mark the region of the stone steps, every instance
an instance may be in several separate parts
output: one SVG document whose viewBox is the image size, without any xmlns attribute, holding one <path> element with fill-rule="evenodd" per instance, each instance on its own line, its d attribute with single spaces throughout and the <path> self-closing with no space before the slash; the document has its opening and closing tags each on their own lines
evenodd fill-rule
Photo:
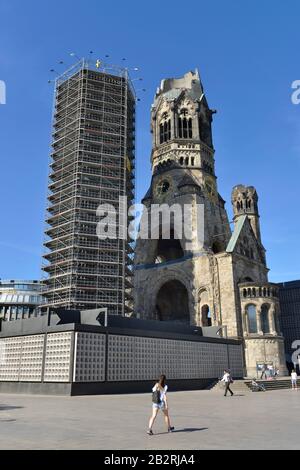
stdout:
<svg viewBox="0 0 300 470">
<path fill-rule="evenodd" d="M 256 382 L 263 385 L 267 391 L 277 390 L 284 389 L 291 389 L 291 381 L 290 377 L 282 377 L 284 378 L 279 378 L 271 380 L 261 380 L 257 379 Z M 251 385 L 251 379 L 244 379 L 234 380 L 234 383 L 230 387 L 234 393 L 248 393 L 253 391 Z M 223 382 L 214 381 L 208 389 L 219 392 L 224 391 L 225 387 Z M 300 377 L 297 381 L 297 385 L 300 392 Z"/>
<path fill-rule="evenodd" d="M 291 381 L 290 377 L 285 377 L 287 378 L 279 378 L 271 380 L 257 380 L 257 383 L 262 384 L 263 384 L 265 388 L 268 392 L 270 390 L 287 389 L 291 389 Z M 297 385 L 300 390 L 300 379 L 297 380 Z M 249 387 L 251 387 L 251 382 L 249 382 Z"/>
<path fill-rule="evenodd" d="M 250 393 L 251 391 L 249 387 L 247 385 L 246 381 L 242 380 L 234 380 L 234 383 L 230 385 L 231 390 L 235 393 Z M 224 382 L 215 382 L 210 389 L 210 390 L 220 392 L 224 392 L 225 388 Z"/>
</svg>

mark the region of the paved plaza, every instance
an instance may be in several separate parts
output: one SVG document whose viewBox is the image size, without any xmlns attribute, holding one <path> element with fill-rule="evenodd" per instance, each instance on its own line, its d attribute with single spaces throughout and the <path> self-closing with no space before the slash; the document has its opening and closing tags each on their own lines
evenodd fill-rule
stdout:
<svg viewBox="0 0 300 470">
<path fill-rule="evenodd" d="M 147 423 L 151 409 L 151 394 L 142 394 L 99 396 L 62 397 L 56 396 L 0 395 L 0 449 L 105 449 L 110 450 L 125 449 L 142 449 L 146 450 L 161 449 L 300 449 L 299 428 L 300 404 L 300 393 L 289 390 L 280 390 L 262 393 L 246 393 L 224 398 L 221 391 L 202 391 L 172 392 L 168 394 L 171 417 L 176 430 L 172 435 L 165 432 L 162 416 L 159 416 L 154 427 L 155 436 L 146 435 Z"/>
</svg>

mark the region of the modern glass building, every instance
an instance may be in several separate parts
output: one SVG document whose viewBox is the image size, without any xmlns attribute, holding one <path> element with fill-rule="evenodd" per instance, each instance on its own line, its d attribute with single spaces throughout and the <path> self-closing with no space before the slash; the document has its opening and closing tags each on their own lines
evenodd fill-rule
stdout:
<svg viewBox="0 0 300 470">
<path fill-rule="evenodd" d="M 300 348 L 292 348 L 292 343 L 296 340 L 300 341 L 300 280 L 293 281 L 285 282 L 279 284 L 279 296 L 281 312 L 281 328 L 285 341 L 285 349 L 288 362 L 292 362 L 291 357 L 295 350 Z"/>
<path fill-rule="evenodd" d="M 68 309 L 90 309 L 104 307 L 111 314 L 125 315 L 131 312 L 132 266 L 133 249 L 127 238 L 128 219 L 120 218 L 120 209 L 124 207 L 126 213 L 134 200 L 135 146 L 135 94 L 126 69 L 83 59 L 56 79 L 53 118 L 53 135 L 50 167 L 48 200 L 44 263 L 43 269 L 47 275 L 45 279 L 45 294 L 48 307 L 60 307 Z M 96 208 L 104 204 L 115 209 L 118 217 L 113 223 L 119 231 L 116 238 L 100 239 L 97 234 L 97 225 L 101 220 Z M 120 236 L 120 228 L 124 235 Z"/>
<path fill-rule="evenodd" d="M 39 307 L 43 305 L 44 299 L 41 293 L 42 288 L 39 280 L 2 280 L 0 283 L 0 318 L 6 321 L 22 319 L 23 318 L 30 318 L 38 315 L 40 311 Z"/>
</svg>

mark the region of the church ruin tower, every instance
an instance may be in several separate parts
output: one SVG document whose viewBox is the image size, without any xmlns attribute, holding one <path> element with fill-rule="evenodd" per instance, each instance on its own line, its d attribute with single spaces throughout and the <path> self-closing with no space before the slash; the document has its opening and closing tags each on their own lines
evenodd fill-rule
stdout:
<svg viewBox="0 0 300 470">
<path fill-rule="evenodd" d="M 247 215 L 250 221 L 253 230 L 257 239 L 261 244 L 261 238 L 259 218 L 258 207 L 258 196 L 255 188 L 251 186 L 238 185 L 233 188 L 232 195 L 232 201 L 234 216 L 234 222 L 236 223 L 239 218 L 240 217 L 245 214 Z"/>
<path fill-rule="evenodd" d="M 162 81 L 157 91 L 151 113 L 151 131 L 153 136 L 152 167 L 154 172 L 158 170 L 162 164 L 172 161 L 177 161 L 182 168 L 198 169 L 197 176 L 200 181 L 204 181 L 206 175 L 210 175 L 215 182 L 214 155 L 211 124 L 213 112 L 208 106 L 197 69 L 195 72 L 189 72 L 180 79 L 167 79 Z M 168 145 L 173 143 L 172 147 L 172 154 Z"/>
<path fill-rule="evenodd" d="M 212 323 L 221 324 L 219 301 L 213 287 L 218 283 L 213 253 L 224 252 L 231 235 L 230 228 L 222 197 L 218 194 L 212 135 L 212 118 L 215 111 L 209 108 L 199 75 L 197 70 L 185 74 L 181 79 L 164 79 L 156 93 L 151 111 L 151 128 L 153 143 L 151 156 L 152 170 L 152 179 L 150 187 L 143 200 L 144 205 L 150 209 L 154 205 L 166 204 L 170 207 L 175 204 L 184 210 L 187 205 L 191 208 L 192 215 L 191 228 L 194 232 L 202 228 L 202 236 L 188 241 L 185 236 L 178 237 L 175 226 L 171 223 L 169 240 L 165 238 L 163 222 L 159 227 L 160 231 L 158 239 L 139 239 L 136 246 L 135 265 L 135 311 L 143 318 L 184 321 L 190 323 L 204 326 Z M 201 216 L 196 217 L 196 209 L 200 206 L 203 210 Z"/>
<path fill-rule="evenodd" d="M 241 340 L 244 347 L 245 374 L 250 375 L 256 374 L 256 363 L 271 363 L 285 373 L 285 365 L 283 339 L 280 331 L 278 291 L 275 285 L 269 283 L 264 249 L 261 240 L 258 207 L 258 197 L 254 187 L 239 185 L 233 189 L 232 196 L 234 215 L 234 225 L 231 231 L 224 200 L 218 192 L 215 168 L 215 154 L 212 135 L 212 119 L 215 112 L 209 107 L 197 69 L 179 78 L 164 79 L 157 90 L 151 110 L 152 150 L 151 154 L 152 174 L 150 187 L 143 199 L 144 208 L 135 253 L 135 271 L 134 308 L 136 316 L 146 319 L 187 323 L 203 327 L 214 326 L 226 326 L 229 337 Z M 187 207 L 190 218 L 187 224 L 184 215 Z M 184 220 L 182 231 L 177 223 Z"/>
</svg>

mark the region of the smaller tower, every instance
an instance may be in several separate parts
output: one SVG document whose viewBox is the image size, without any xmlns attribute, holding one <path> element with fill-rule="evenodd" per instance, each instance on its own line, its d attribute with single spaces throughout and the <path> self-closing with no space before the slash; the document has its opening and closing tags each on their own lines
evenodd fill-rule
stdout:
<svg viewBox="0 0 300 470">
<path fill-rule="evenodd" d="M 247 215 L 251 224 L 253 230 L 257 240 L 261 245 L 261 238 L 259 218 L 258 207 L 258 195 L 255 188 L 252 186 L 237 185 L 233 189 L 231 198 L 233 207 L 234 215 L 234 223 L 236 224 L 240 216 Z"/>
</svg>

